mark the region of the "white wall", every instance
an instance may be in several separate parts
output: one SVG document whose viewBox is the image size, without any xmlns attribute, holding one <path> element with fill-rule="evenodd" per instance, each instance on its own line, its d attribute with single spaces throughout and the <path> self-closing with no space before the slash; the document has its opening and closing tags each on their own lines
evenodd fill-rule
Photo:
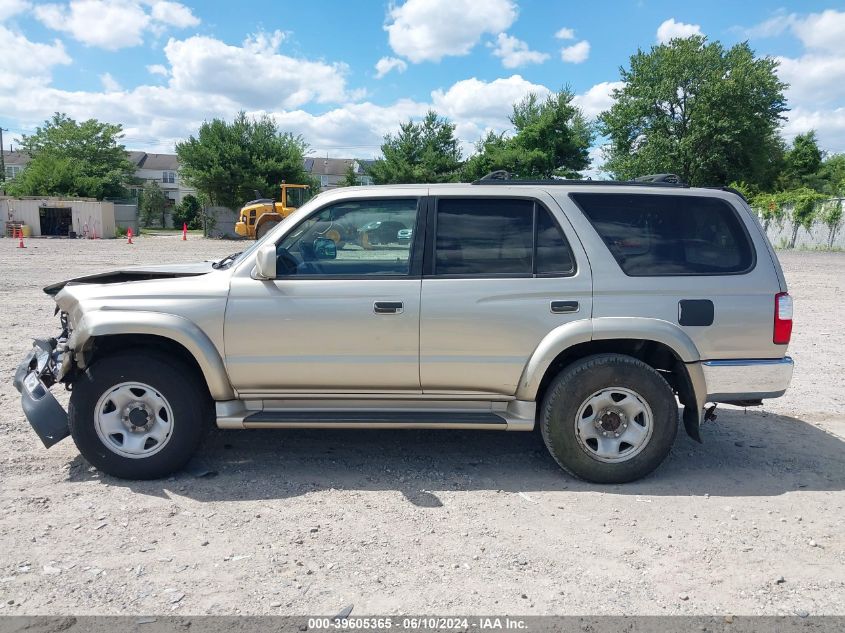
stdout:
<svg viewBox="0 0 845 633">
<path fill-rule="evenodd" d="M 52 198 L 31 199 L 27 198 L 2 198 L 0 202 L 0 230 L 5 235 L 5 224 L 10 215 L 14 221 L 23 223 L 31 228 L 32 236 L 41 236 L 39 209 L 43 207 L 66 207 L 71 209 L 71 218 L 73 230 L 79 235 L 95 235 L 99 238 L 113 238 L 115 231 L 114 203 L 110 202 L 80 199 Z"/>
</svg>

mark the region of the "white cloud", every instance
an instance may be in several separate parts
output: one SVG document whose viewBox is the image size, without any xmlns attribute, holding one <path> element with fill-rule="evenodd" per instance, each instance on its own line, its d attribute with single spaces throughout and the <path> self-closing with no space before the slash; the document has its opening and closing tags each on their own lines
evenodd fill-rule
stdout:
<svg viewBox="0 0 845 633">
<path fill-rule="evenodd" d="M 542 63 L 549 58 L 548 54 L 537 51 L 530 50 L 527 43 L 505 33 L 499 33 L 497 37 L 495 45 L 493 45 L 493 54 L 502 59 L 502 65 L 506 68 L 515 68 L 530 64 L 537 64 Z"/>
<path fill-rule="evenodd" d="M 620 89 L 624 86 L 624 82 L 618 81 L 614 82 L 602 82 L 593 86 L 584 94 L 576 95 L 573 102 L 581 108 L 585 116 L 589 118 L 595 118 L 602 112 L 609 109 L 613 105 L 612 91 L 615 89 Z"/>
<path fill-rule="evenodd" d="M 180 41 L 171 39 L 165 47 L 167 63 L 150 65 L 149 72 L 169 77 L 166 85 L 143 85 L 122 92 L 112 77 L 102 76 L 104 91 L 62 91 L 51 86 L 50 68 L 71 62 L 61 43 L 38 45 L 0 25 L 0 58 L 18 59 L 12 70 L 0 65 L 0 112 L 20 128 L 32 127 L 58 110 L 80 119 L 94 118 L 124 124 L 127 145 L 161 151 L 172 151 L 174 142 L 196 131 L 203 120 L 218 117 L 230 119 L 241 109 L 249 111 L 265 110 L 279 112 L 314 101 L 343 103 L 359 97 L 358 93 L 346 91 L 345 66 L 288 57 L 277 52 L 284 36 L 278 33 L 260 34 L 248 38 L 242 46 L 232 46 L 213 38 L 194 37 Z"/>
<path fill-rule="evenodd" d="M 404 4 L 392 6 L 388 13 L 389 23 L 385 26 L 390 46 L 395 53 L 415 63 L 426 61 L 440 61 L 443 57 L 467 55 L 485 33 L 496 33 L 507 30 L 516 18 L 517 10 L 513 0 L 486 0 L 482 3 L 475 0 L 407 0 Z"/>
<path fill-rule="evenodd" d="M 31 6 L 29 2 L 25 0 L 0 0 L 0 22 L 1 22 L 8 18 L 28 10 Z"/>
<path fill-rule="evenodd" d="M 122 89 L 119 83 L 109 72 L 100 75 L 100 79 L 104 89 L 107 93 L 118 92 L 122 90 Z"/>
<path fill-rule="evenodd" d="M 391 57 L 382 57 L 377 62 L 375 66 L 376 73 L 375 78 L 380 79 L 393 70 L 395 70 L 400 73 L 404 72 L 407 68 L 407 63 L 399 58 Z"/>
<path fill-rule="evenodd" d="M 842 51 L 845 37 L 845 11 L 838 11 L 831 8 L 820 13 L 814 13 L 803 16 L 794 13 L 788 14 L 781 12 L 761 23 L 746 29 L 738 28 L 746 37 L 761 38 L 778 36 L 789 30 L 809 49 L 837 53 Z"/>
<path fill-rule="evenodd" d="M 787 119 L 783 127 L 784 135 L 788 138 L 815 128 L 822 147 L 828 151 L 845 152 L 845 43 L 845 11 L 828 10 L 804 15 L 792 13 L 779 12 L 761 23 L 749 28 L 736 29 L 747 37 L 756 38 L 774 37 L 789 32 L 803 44 L 805 50 L 797 57 L 774 57 L 779 64 L 777 72 L 781 80 L 789 84 L 786 94 L 790 111 L 786 113 Z"/>
<path fill-rule="evenodd" d="M 574 45 L 562 48 L 560 52 L 562 61 L 577 64 L 586 61 L 589 56 L 590 50 L 590 43 L 586 40 L 582 40 L 575 44 Z"/>
<path fill-rule="evenodd" d="M 778 74 L 781 79 L 790 85 L 786 94 L 790 102 L 800 105 L 816 105 L 833 102 L 845 97 L 845 54 L 838 56 L 819 55 L 810 53 L 797 58 L 779 57 L 775 59 L 779 62 Z"/>
<path fill-rule="evenodd" d="M 0 66 L 0 88 L 10 88 L 15 79 L 23 78 L 49 80 L 52 67 L 59 65 L 66 65 L 71 63 L 71 59 L 67 53 L 61 41 L 56 40 L 51 44 L 32 42 L 23 34 L 0 25 L 0 59 L 8 61 Z"/>
<path fill-rule="evenodd" d="M 182 91 L 220 95 L 250 108 L 284 108 L 299 107 L 309 102 L 338 102 L 348 99 L 344 78 L 347 68 L 344 64 L 313 61 L 283 55 L 278 50 L 285 36 L 279 31 L 272 34 L 260 34 L 249 37 L 240 48 L 210 37 L 194 36 L 184 40 L 170 39 L 163 49 L 171 68 L 170 87 Z"/>
<path fill-rule="evenodd" d="M 152 4 L 151 16 L 153 20 L 179 28 L 187 28 L 196 26 L 200 24 L 200 20 L 192 13 L 191 9 L 181 3 L 164 0 L 160 0 Z"/>
<path fill-rule="evenodd" d="M 168 27 L 183 28 L 199 24 L 199 19 L 194 16 L 190 9 L 178 2 L 162 1 L 152 1 L 150 14 L 140 2 L 133 0 L 72 0 L 66 4 L 51 3 L 36 6 L 34 10 L 36 18 L 49 28 L 66 33 L 83 44 L 113 51 L 143 44 L 145 32 L 150 30 L 159 35 Z"/>
<path fill-rule="evenodd" d="M 513 104 L 533 92 L 540 96 L 549 94 L 549 89 L 542 85 L 529 82 L 516 73 L 509 78 L 501 78 L 488 82 L 473 78 L 456 82 L 447 90 L 438 89 L 431 93 L 433 108 L 440 114 L 456 120 L 460 119 L 479 120 L 482 124 L 508 126 L 507 118 L 511 113 Z"/>
<path fill-rule="evenodd" d="M 659 44 L 663 44 L 667 43 L 673 39 L 679 38 L 683 39 L 696 35 L 703 35 L 700 25 L 678 22 L 674 18 L 670 18 L 661 23 L 658 28 L 656 34 L 656 39 Z"/>
<path fill-rule="evenodd" d="M 555 33 L 555 38 L 563 40 L 569 40 L 575 38 L 575 31 L 570 28 L 564 27 L 560 29 Z"/>
<path fill-rule="evenodd" d="M 804 133 L 811 129 L 816 131 L 821 145 L 826 151 L 834 153 L 845 153 L 845 105 L 825 110 L 821 109 L 812 109 L 801 107 L 796 107 L 789 113 L 789 117 L 783 127 L 784 136 L 789 140 L 798 134 Z"/>
</svg>

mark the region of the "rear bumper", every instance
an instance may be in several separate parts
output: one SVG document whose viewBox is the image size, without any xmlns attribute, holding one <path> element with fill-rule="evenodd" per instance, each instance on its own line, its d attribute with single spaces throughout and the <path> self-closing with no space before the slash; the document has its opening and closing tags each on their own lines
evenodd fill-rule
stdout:
<svg viewBox="0 0 845 633">
<path fill-rule="evenodd" d="M 710 360 L 701 362 L 707 389 L 707 402 L 725 402 L 767 399 L 779 397 L 784 394 L 790 383 L 794 365 L 790 356 L 779 359 L 746 359 Z"/>
</svg>

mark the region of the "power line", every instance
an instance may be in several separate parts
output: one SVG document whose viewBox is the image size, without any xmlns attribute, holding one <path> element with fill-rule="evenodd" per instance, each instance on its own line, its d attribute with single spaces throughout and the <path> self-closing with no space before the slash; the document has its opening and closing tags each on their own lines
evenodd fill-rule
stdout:
<svg viewBox="0 0 845 633">
<path fill-rule="evenodd" d="M 0 182 L 5 182 L 5 153 L 3 141 L 3 132 L 10 130 L 0 127 Z"/>
</svg>

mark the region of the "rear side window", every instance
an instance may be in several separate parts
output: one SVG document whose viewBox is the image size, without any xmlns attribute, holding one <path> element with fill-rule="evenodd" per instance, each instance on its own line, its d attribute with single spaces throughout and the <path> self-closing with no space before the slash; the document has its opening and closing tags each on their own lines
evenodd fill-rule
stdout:
<svg viewBox="0 0 845 633">
<path fill-rule="evenodd" d="M 754 251 L 748 235 L 735 210 L 726 201 L 712 197 L 636 194 L 572 193 L 571 197 L 579 206 L 605 243 L 625 274 L 632 276 L 665 276 L 738 274 L 749 271 L 754 266 Z"/>
<path fill-rule="evenodd" d="M 502 275 L 531 276 L 535 274 L 546 276 L 564 276 L 573 274 L 575 270 L 574 259 L 570 248 L 561 230 L 546 208 L 530 200 L 514 199 L 438 199 L 436 218 L 436 235 L 434 253 L 435 275 L 460 276 L 495 276 Z"/>
<path fill-rule="evenodd" d="M 567 275 L 574 273 L 575 267 L 571 250 L 560 228 L 546 208 L 538 208 L 537 219 L 536 252 L 536 273 L 544 275 Z"/>
</svg>

